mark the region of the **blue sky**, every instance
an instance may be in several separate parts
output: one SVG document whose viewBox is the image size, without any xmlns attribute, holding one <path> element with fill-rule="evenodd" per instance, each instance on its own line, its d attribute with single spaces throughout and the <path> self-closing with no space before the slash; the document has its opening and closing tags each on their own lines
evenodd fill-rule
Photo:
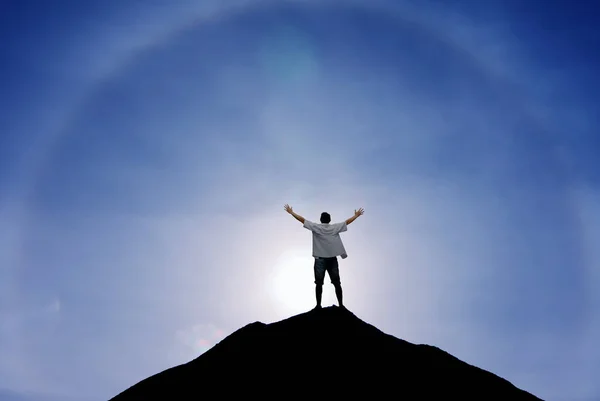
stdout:
<svg viewBox="0 0 600 401">
<path fill-rule="evenodd" d="M 3 1 L 0 10 L 0 400 L 106 400 L 147 376 L 192 359 L 241 326 L 258 320 L 270 323 L 314 307 L 310 233 L 282 209 L 285 202 L 311 221 L 327 210 L 335 223 L 349 217 L 361 206 L 366 212 L 342 235 L 349 257 L 339 262 L 346 305 L 360 318 L 397 337 L 442 348 L 465 361 L 499 375 L 546 400 L 600 400 L 600 350 L 600 175 L 598 123 L 599 11 L 586 2 L 487 1 L 417 2 L 355 1 L 73 1 Z M 332 285 L 324 288 L 324 305 L 336 303 Z"/>
</svg>

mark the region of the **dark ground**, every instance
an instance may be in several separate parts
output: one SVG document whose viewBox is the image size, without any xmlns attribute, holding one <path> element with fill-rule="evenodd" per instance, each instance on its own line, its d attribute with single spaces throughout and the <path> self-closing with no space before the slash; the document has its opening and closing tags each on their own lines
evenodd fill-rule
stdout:
<svg viewBox="0 0 600 401">
<path fill-rule="evenodd" d="M 198 400 L 217 397 L 242 397 L 250 399 L 281 399 L 302 397 L 343 399 L 360 397 L 408 400 L 436 400 L 440 399 L 533 401 L 540 399 L 514 386 L 509 382 L 491 373 L 470 365 L 435 347 L 424 345 L 416 345 L 386 334 L 359 319 L 349 311 L 333 306 L 298 315 L 272 324 L 256 322 L 243 327 L 191 362 L 163 371 L 136 384 L 110 400 L 112 401 L 151 400 Z"/>
</svg>

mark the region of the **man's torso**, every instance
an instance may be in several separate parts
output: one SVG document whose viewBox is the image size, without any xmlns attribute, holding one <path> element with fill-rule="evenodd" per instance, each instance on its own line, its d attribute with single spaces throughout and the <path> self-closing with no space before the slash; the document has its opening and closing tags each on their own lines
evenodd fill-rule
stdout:
<svg viewBox="0 0 600 401">
<path fill-rule="evenodd" d="M 347 231 L 347 226 L 345 222 L 334 224 L 315 223 L 305 220 L 304 227 L 312 231 L 313 243 L 313 257 L 330 258 L 340 256 L 343 258 L 347 257 L 346 251 L 340 236 L 339 233 L 342 232 Z"/>
</svg>

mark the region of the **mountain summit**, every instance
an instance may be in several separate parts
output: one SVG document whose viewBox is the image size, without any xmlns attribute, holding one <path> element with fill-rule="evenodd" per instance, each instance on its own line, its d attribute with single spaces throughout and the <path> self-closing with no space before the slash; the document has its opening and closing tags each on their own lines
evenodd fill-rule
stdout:
<svg viewBox="0 0 600 401">
<path fill-rule="evenodd" d="M 450 399 L 465 400 L 477 400 L 492 399 L 518 401 L 532 401 L 540 399 L 516 387 L 506 380 L 491 373 L 468 364 L 433 346 L 412 344 L 387 334 L 361 320 L 348 310 L 334 306 L 308 312 L 271 324 L 256 322 L 239 329 L 193 361 L 164 371 L 141 381 L 109 401 L 170 400 L 198 400 L 217 396 L 224 398 L 239 396 L 249 399 L 280 399 L 303 396 L 341 399 L 367 396 L 371 399 L 383 397 L 410 400 Z"/>
</svg>

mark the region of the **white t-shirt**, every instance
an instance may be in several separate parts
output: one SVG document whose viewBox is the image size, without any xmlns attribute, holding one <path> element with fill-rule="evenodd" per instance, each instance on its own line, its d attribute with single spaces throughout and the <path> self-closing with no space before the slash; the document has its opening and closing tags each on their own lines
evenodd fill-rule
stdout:
<svg viewBox="0 0 600 401">
<path fill-rule="evenodd" d="M 345 221 L 341 223 L 331 224 L 315 223 L 305 219 L 303 227 L 311 231 L 312 231 L 313 243 L 313 257 L 332 257 L 341 255 L 342 259 L 346 259 L 347 255 L 339 233 L 342 232 L 347 231 L 347 225 Z"/>
</svg>

